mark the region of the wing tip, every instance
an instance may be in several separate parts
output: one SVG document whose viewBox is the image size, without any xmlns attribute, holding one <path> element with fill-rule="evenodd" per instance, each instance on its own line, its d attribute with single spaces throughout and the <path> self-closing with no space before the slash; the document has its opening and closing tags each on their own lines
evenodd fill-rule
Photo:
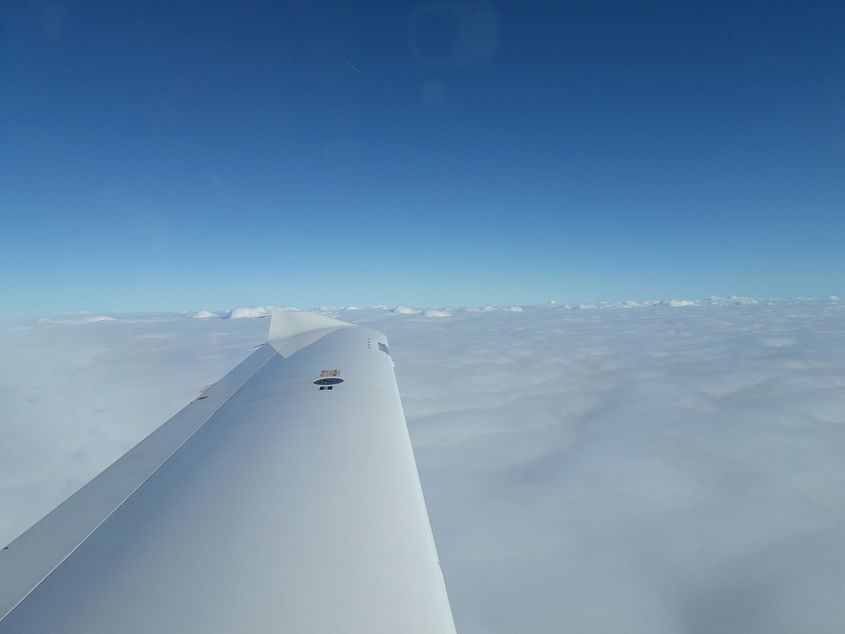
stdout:
<svg viewBox="0 0 845 634">
<path fill-rule="evenodd" d="M 283 356 L 287 357 L 318 339 L 329 332 L 340 328 L 353 327 L 354 324 L 320 314 L 306 311 L 276 311 L 271 314 L 271 318 L 268 337 L 268 342 Z"/>
</svg>

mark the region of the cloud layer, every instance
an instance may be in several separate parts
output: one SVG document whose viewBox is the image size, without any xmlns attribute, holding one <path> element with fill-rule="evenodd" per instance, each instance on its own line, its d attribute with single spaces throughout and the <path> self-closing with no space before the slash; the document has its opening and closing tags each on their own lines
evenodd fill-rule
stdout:
<svg viewBox="0 0 845 634">
<path fill-rule="evenodd" d="M 543 632 L 761 632 L 841 632 L 845 617 L 841 595 L 845 580 L 845 308 L 837 301 L 767 303 L 739 297 L 703 300 L 481 309 L 337 309 L 339 317 L 379 328 L 388 335 L 456 620 L 460 634 Z M 247 355 L 266 336 L 266 319 L 193 319 L 173 316 L 154 320 L 126 319 L 89 323 L 78 320 L 0 324 L 0 400 L 4 438 L 0 450 L 0 543 L 10 540 Z"/>
</svg>

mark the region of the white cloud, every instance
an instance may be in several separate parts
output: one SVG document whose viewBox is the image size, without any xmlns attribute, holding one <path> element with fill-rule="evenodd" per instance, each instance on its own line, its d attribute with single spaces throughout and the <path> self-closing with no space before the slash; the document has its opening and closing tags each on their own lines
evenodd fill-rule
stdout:
<svg viewBox="0 0 845 634">
<path fill-rule="evenodd" d="M 723 632 L 839 632 L 845 620 L 845 462 L 845 304 L 824 301 L 759 303 L 721 298 L 701 301 L 696 309 L 678 310 L 668 302 L 600 303 L 574 311 L 572 305 L 543 305 L 524 310 L 451 311 L 451 319 L 398 319 L 383 309 L 344 311 L 342 316 L 387 332 L 458 629 L 462 634 L 644 632 L 649 634 Z M 267 320 L 194 320 L 183 317 L 158 322 L 115 322 L 104 328 L 57 323 L 0 323 L 0 509 L 0 543 L 10 540 L 238 362 L 266 336 Z"/>
<path fill-rule="evenodd" d="M 424 311 L 423 315 L 427 317 L 440 318 L 447 317 L 451 317 L 452 313 L 448 310 L 440 309 L 428 309 Z"/>
<path fill-rule="evenodd" d="M 206 310 L 200 310 L 192 315 L 192 319 L 213 319 L 220 317 L 216 313 Z"/>
<path fill-rule="evenodd" d="M 482 307 L 468 307 L 464 309 L 466 313 L 467 312 L 473 313 L 474 312 L 487 312 L 485 313 L 501 311 L 516 312 L 522 312 L 524 308 L 520 305 L 514 305 L 507 307 L 498 307 L 490 305 Z"/>
<path fill-rule="evenodd" d="M 715 305 L 755 305 L 761 302 L 757 299 L 740 296 L 730 296 L 726 297 L 716 296 L 710 296 L 707 300 L 708 303 Z"/>
<path fill-rule="evenodd" d="M 407 306 L 403 305 L 399 305 L 392 309 L 393 313 L 397 314 L 410 315 L 414 315 L 419 314 L 423 311 Z"/>
<path fill-rule="evenodd" d="M 228 319 L 239 319 L 250 318 L 265 317 L 271 314 L 272 311 L 267 307 L 258 306 L 256 307 L 238 307 L 231 310 L 228 315 Z"/>
<path fill-rule="evenodd" d="M 270 316 L 274 312 L 279 311 L 296 310 L 290 307 L 270 305 L 264 306 L 256 306 L 250 307 L 246 306 L 233 308 L 228 315 L 228 319 L 246 319 L 264 317 Z"/>
<path fill-rule="evenodd" d="M 61 318 L 42 318 L 38 320 L 39 323 L 46 324 L 52 323 L 57 324 L 71 324 L 78 325 L 102 323 L 114 322 L 118 320 L 115 317 L 103 315 L 84 315 L 86 316 Z"/>
</svg>

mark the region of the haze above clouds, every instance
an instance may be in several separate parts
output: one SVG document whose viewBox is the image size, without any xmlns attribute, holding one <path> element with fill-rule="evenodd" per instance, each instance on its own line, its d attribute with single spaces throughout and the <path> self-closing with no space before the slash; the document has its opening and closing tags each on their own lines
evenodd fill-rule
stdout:
<svg viewBox="0 0 845 634">
<path fill-rule="evenodd" d="M 745 297 L 608 304 L 483 307 L 473 309 L 389 307 L 331 310 L 333 315 L 382 330 L 388 336 L 456 621 L 460 634 L 543 632 L 761 632 L 840 632 L 845 621 L 845 401 L 845 307 L 837 300 L 762 303 Z M 0 446 L 0 542 L 7 543 L 230 369 L 265 338 L 269 321 L 256 318 L 273 308 L 261 306 L 181 315 L 87 315 L 22 322 L 0 322 L 0 402 L 4 442 Z"/>
</svg>

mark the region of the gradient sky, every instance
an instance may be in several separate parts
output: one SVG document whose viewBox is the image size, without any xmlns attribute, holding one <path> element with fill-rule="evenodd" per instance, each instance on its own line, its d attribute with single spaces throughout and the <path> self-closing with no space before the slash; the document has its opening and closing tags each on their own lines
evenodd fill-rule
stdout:
<svg viewBox="0 0 845 634">
<path fill-rule="evenodd" d="M 90 311 L 185 310 L 268 303 L 302 306 L 390 303 L 453 305 L 741 294 L 762 297 L 845 295 L 845 6 L 840 2 L 445 2 L 88 2 L 11 2 L 0 7 L 0 312 L 14 314 Z"/>
</svg>

